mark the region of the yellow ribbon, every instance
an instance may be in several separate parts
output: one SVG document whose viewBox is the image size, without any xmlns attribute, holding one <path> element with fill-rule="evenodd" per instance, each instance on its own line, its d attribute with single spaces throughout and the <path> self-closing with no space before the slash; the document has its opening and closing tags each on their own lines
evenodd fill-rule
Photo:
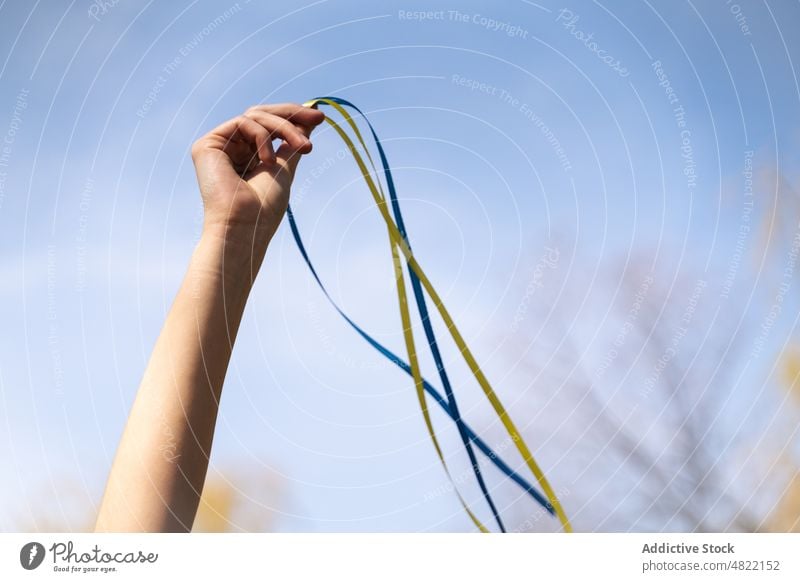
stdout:
<svg viewBox="0 0 800 582">
<path fill-rule="evenodd" d="M 469 508 L 454 483 L 434 430 L 427 404 L 414 339 L 401 260 L 398 251 L 404 256 L 409 267 L 416 275 L 429 295 L 440 314 L 451 336 L 476 380 L 495 411 L 513 442 L 542 488 L 560 521 L 565 532 L 572 532 L 572 527 L 554 491 L 521 435 L 485 376 L 435 289 L 412 253 L 389 213 L 382 187 L 374 182 L 367 167 L 353 142 L 344 130 L 327 115 L 326 122 L 331 125 L 348 147 L 358 166 L 386 225 L 390 243 L 397 286 L 398 300 L 406 348 L 420 406 L 429 434 L 441 463 L 463 507 L 475 525 L 483 532 L 489 532 Z M 306 102 L 304 106 L 313 107 L 321 103 L 333 107 L 345 120 L 351 128 L 376 174 L 377 170 L 367 147 L 355 122 L 341 105 L 328 99 L 321 98 Z"/>
</svg>

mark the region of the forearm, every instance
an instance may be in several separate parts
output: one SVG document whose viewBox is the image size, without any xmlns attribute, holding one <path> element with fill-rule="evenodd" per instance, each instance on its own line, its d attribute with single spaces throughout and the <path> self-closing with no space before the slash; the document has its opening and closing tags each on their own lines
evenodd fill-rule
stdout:
<svg viewBox="0 0 800 582">
<path fill-rule="evenodd" d="M 97 531 L 189 531 L 193 523 L 207 470 L 221 392 L 233 345 L 252 284 L 266 250 L 264 242 L 252 245 L 249 236 L 234 236 L 228 232 L 206 229 L 192 256 L 188 270 L 155 346 L 144 375 L 117 453 L 97 520 Z"/>
<path fill-rule="evenodd" d="M 242 114 L 220 125 L 196 141 L 191 150 L 204 207 L 204 231 L 151 356 L 133 406 L 113 464 L 96 525 L 97 531 L 188 531 L 192 527 L 206 475 L 223 382 L 247 298 L 269 242 L 286 211 L 291 183 L 299 157 L 313 148 L 307 136 L 325 118 L 321 112 L 295 104 L 255 105 Z M 280 147 L 275 151 L 272 141 L 280 138 Z"/>
</svg>

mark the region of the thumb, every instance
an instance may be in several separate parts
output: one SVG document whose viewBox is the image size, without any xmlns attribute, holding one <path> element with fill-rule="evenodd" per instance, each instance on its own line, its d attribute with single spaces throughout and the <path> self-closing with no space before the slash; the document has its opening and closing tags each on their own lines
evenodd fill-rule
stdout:
<svg viewBox="0 0 800 582">
<path fill-rule="evenodd" d="M 302 153 L 297 150 L 285 142 L 278 148 L 276 155 L 276 164 L 283 172 L 287 172 L 292 179 L 295 173 L 296 168 L 302 155 L 311 152 L 310 148 Z M 315 126 L 298 125 L 296 126 L 305 137 L 310 137 Z"/>
</svg>

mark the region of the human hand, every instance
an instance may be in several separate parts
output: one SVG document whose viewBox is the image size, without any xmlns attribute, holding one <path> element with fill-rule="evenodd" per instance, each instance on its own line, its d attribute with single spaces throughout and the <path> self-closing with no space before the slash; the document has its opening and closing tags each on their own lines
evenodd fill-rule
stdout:
<svg viewBox="0 0 800 582">
<path fill-rule="evenodd" d="M 242 115 L 227 121 L 196 141 L 191 150 L 204 207 L 204 231 L 222 235 L 228 240 L 234 239 L 249 245 L 258 245 L 265 249 L 276 230 L 288 206 L 290 187 L 299 158 L 312 150 L 312 144 L 308 138 L 312 130 L 326 118 L 321 111 L 296 104 L 288 103 L 252 106 Z M 276 151 L 271 142 L 276 139 L 283 140 Z"/>
</svg>

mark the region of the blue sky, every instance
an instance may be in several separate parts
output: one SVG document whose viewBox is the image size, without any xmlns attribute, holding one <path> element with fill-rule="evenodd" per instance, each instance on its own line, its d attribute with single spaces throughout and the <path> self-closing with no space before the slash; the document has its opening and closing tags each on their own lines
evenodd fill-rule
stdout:
<svg viewBox="0 0 800 582">
<path fill-rule="evenodd" d="M 0 460 L 13 469 L 0 475 L 0 530 L 21 528 L 42 503 L 68 523 L 98 499 L 144 365 L 197 237 L 202 214 L 188 151 L 193 139 L 256 102 L 299 101 L 326 94 L 342 95 L 366 110 L 387 147 L 416 252 L 512 409 L 527 388 L 509 369 L 502 347 L 535 265 L 547 247 L 559 247 L 564 285 L 573 288 L 602 275 L 606 264 L 649 248 L 655 270 L 668 281 L 688 264 L 702 270 L 728 265 L 736 238 L 746 151 L 754 151 L 754 163 L 796 176 L 800 115 L 797 70 L 800 46 L 791 34 L 800 6 L 792 2 L 571 2 L 416 2 L 368 3 L 336 0 L 291 4 L 247 2 L 138 3 L 42 2 L 0 4 L 0 132 L 7 138 L 0 196 L 0 390 Z M 424 496 L 447 483 L 426 436 L 409 379 L 383 362 L 341 322 L 312 283 L 284 224 L 274 240 L 248 306 L 226 383 L 212 466 L 260 466 L 281 476 L 289 495 L 276 508 L 278 529 L 321 531 L 459 530 L 469 527 L 453 495 Z M 331 131 L 321 128 L 297 175 L 294 205 L 310 251 L 330 289 L 349 313 L 397 352 L 402 352 L 384 232 L 356 170 Z M 487 407 L 448 347 L 466 415 L 477 429 L 501 442 Z M 440 415 L 437 420 L 457 472 L 465 467 L 456 433 Z M 547 440 L 524 405 L 517 416 L 533 441 Z M 551 464 L 560 457 L 556 442 L 538 451 Z M 733 292 L 746 297 L 754 286 L 739 279 Z M 478 505 L 478 489 L 465 482 L 464 494 Z M 489 480 L 501 492 L 509 487 L 494 473 Z M 686 176 L 688 144 L 695 180 Z M 683 128 L 674 114 L 677 104 L 685 111 Z M 554 468 L 554 486 L 569 477 Z M 670 104 L 665 78 L 678 100 Z"/>
</svg>

